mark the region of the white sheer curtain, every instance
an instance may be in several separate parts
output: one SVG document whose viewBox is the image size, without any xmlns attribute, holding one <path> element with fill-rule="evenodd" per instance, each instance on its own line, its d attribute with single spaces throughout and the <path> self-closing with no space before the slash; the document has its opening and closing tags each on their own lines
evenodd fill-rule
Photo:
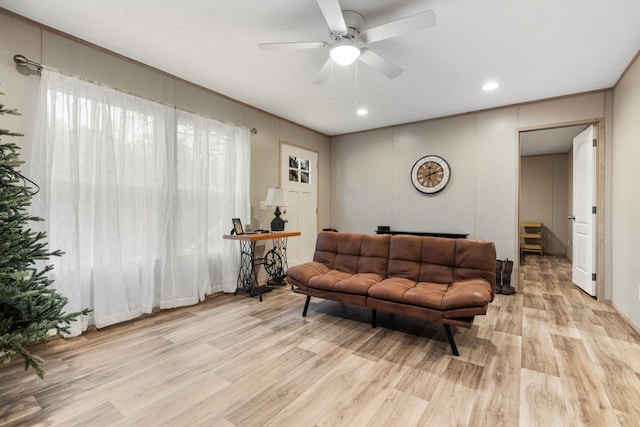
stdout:
<svg viewBox="0 0 640 427">
<path fill-rule="evenodd" d="M 65 256 L 52 259 L 55 267 L 51 274 L 56 289 L 70 300 L 64 311 L 76 311 L 87 307 L 93 309 L 92 315 L 72 326 L 72 335 L 77 335 L 91 323 L 101 327 L 134 318 L 157 307 L 167 308 L 198 303 L 207 294 L 218 291 L 234 292 L 239 262 L 236 246 L 220 237 L 229 230 L 231 217 L 249 218 L 249 188 L 250 138 L 247 130 L 185 112 L 71 77 L 45 70 L 42 74 L 39 107 L 36 123 L 31 176 L 42 188 L 34 199 L 33 212 L 44 219 L 50 248 L 64 250 Z"/>
</svg>

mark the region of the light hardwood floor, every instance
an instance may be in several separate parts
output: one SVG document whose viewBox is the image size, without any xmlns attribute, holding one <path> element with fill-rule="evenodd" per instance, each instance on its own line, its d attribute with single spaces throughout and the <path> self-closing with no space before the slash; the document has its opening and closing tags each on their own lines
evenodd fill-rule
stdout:
<svg viewBox="0 0 640 427">
<path fill-rule="evenodd" d="M 0 425 L 59 426 L 528 426 L 640 426 L 640 339 L 610 306 L 593 300 L 570 283 L 570 265 L 564 259 L 528 255 L 523 261 L 524 291 L 512 296 L 497 295 L 486 316 L 477 317 L 472 329 L 454 329 L 461 356 L 451 356 L 441 325 L 378 313 L 379 328 L 371 329 L 367 310 L 313 298 L 307 319 L 301 316 L 304 298 L 285 288 L 266 294 L 263 302 L 243 296 L 218 295 L 196 306 L 166 311 L 131 322 L 91 332 L 72 340 L 56 340 L 36 351 L 46 359 L 47 378 L 43 382 L 31 372 L 25 373 L 20 362 L 0 367 Z"/>
</svg>

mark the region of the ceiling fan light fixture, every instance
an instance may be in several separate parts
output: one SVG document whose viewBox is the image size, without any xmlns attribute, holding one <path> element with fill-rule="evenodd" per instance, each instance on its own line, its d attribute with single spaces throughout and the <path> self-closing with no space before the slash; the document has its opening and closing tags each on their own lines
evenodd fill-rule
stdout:
<svg viewBox="0 0 640 427">
<path fill-rule="evenodd" d="M 482 87 L 484 91 L 491 91 L 497 89 L 500 85 L 498 82 L 494 81 L 488 81 Z"/>
<path fill-rule="evenodd" d="M 346 66 L 351 64 L 356 61 L 360 54 L 360 49 L 352 45 L 347 44 L 344 44 L 333 47 L 330 52 L 330 57 L 339 65 Z"/>
</svg>

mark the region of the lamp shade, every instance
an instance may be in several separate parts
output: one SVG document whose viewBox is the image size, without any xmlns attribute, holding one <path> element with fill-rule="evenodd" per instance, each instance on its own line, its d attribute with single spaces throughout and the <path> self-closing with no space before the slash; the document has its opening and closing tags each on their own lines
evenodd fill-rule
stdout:
<svg viewBox="0 0 640 427">
<path fill-rule="evenodd" d="M 360 50 L 356 47 L 352 45 L 348 44 L 343 44 L 332 48 L 330 52 L 330 56 L 337 64 L 345 66 L 353 63 L 360 55 Z"/>
<path fill-rule="evenodd" d="M 265 205 L 271 207 L 279 207 L 288 206 L 288 202 L 287 202 L 284 190 L 277 188 L 269 188 L 268 191 L 267 197 L 265 201 Z"/>
</svg>

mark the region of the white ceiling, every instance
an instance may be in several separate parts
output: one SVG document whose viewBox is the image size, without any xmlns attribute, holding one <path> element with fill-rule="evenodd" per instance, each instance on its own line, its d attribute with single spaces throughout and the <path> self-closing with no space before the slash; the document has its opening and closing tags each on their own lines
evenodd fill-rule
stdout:
<svg viewBox="0 0 640 427">
<path fill-rule="evenodd" d="M 584 125 L 578 125 L 574 126 L 568 126 L 548 129 L 520 132 L 519 136 L 520 144 L 520 156 L 532 156 L 552 154 L 567 153 L 573 147 L 573 138 L 583 131 L 588 126 Z"/>
<path fill-rule="evenodd" d="M 318 4 L 313 0 L 1 0 L 1 7 L 261 109 L 328 135 L 334 135 L 523 102 L 612 87 L 640 48 L 640 0 L 339 0 L 343 10 L 356 10 L 364 16 L 366 28 L 426 10 L 434 10 L 436 27 L 369 44 L 376 52 L 404 69 L 401 75 L 392 80 L 361 63 L 357 66 L 334 67 L 334 77 L 322 85 L 312 85 L 312 81 L 328 57 L 328 49 L 275 51 L 258 50 L 258 43 L 288 41 L 329 41 L 329 32 Z M 482 92 L 481 85 L 490 78 L 499 81 L 502 87 L 492 92 Z M 363 118 L 354 114 L 357 105 L 367 107 L 370 113 Z"/>
</svg>

